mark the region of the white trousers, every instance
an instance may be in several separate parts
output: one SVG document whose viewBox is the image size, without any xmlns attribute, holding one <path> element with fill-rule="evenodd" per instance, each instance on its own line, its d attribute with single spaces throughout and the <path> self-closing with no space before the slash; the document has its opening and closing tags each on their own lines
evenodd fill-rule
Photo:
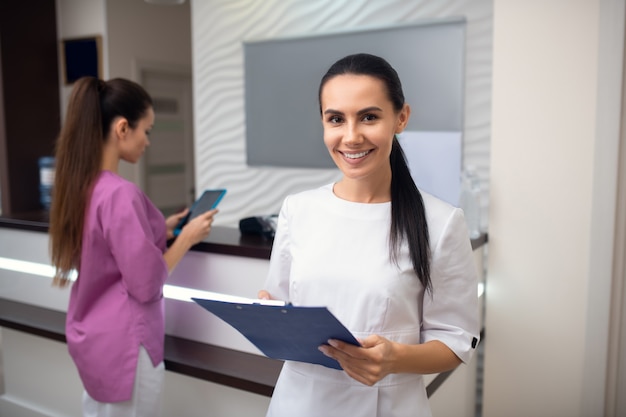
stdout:
<svg viewBox="0 0 626 417">
<path fill-rule="evenodd" d="M 140 346 L 137 368 L 133 392 L 131 400 L 115 403 L 105 403 L 99 402 L 90 397 L 86 391 L 83 392 L 83 413 L 84 417 L 157 417 L 161 415 L 161 396 L 165 372 L 163 361 L 155 367 L 154 367 L 148 354 L 144 347 Z"/>
</svg>

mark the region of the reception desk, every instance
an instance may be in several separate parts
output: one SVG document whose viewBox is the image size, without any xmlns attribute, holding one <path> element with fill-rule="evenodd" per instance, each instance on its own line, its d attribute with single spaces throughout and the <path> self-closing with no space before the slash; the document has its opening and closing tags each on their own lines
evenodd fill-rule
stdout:
<svg viewBox="0 0 626 417">
<path fill-rule="evenodd" d="M 165 356 L 166 374 L 163 415 L 198 416 L 264 415 L 283 362 L 265 357 L 246 339 L 230 327 L 195 304 L 184 300 L 189 291 L 203 290 L 253 298 L 262 287 L 269 265 L 271 242 L 259 236 L 242 236 L 238 229 L 216 226 L 206 240 L 193 247 L 173 272 L 166 287 L 166 327 Z M 69 290 L 51 286 L 48 250 L 48 223 L 45 213 L 36 212 L 15 216 L 0 216 L 0 348 L 2 352 L 1 375 L 0 415 L 31 416 L 80 415 L 81 385 L 65 346 L 64 323 Z M 476 363 L 460 366 L 447 381 L 448 374 L 427 376 L 433 409 L 441 408 L 446 415 L 472 415 L 476 398 Z M 486 235 L 472 242 L 482 271 L 482 248 L 486 242 Z M 7 260 L 18 262 L 6 268 Z M 454 402 L 445 400 L 454 397 Z"/>
</svg>

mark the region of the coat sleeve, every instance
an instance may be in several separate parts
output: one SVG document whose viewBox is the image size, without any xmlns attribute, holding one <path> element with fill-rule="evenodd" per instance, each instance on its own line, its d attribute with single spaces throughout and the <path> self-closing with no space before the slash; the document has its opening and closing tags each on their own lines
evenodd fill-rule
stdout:
<svg viewBox="0 0 626 417">
<path fill-rule="evenodd" d="M 479 338 L 479 311 L 477 290 L 478 276 L 470 240 L 462 210 L 454 208 L 444 223 L 439 236 L 432 252 L 431 277 L 433 288 L 432 294 L 426 293 L 424 297 L 422 329 L 421 336 L 422 342 L 433 340 L 439 340 L 445 344 L 465 363 L 470 360 Z"/>
<path fill-rule="evenodd" d="M 288 206 L 289 196 L 284 201 L 279 214 L 276 232 L 273 243 L 270 262 L 269 271 L 263 288 L 271 294 L 272 298 L 287 301 L 290 299 L 289 287 L 291 263 L 290 240 L 290 235 L 288 217 Z"/>
</svg>

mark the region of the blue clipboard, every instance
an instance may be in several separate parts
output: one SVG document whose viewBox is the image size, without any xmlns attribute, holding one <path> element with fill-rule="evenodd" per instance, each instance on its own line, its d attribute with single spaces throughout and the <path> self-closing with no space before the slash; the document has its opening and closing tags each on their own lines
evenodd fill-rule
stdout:
<svg viewBox="0 0 626 417">
<path fill-rule="evenodd" d="M 260 350 L 265 355 L 274 359 L 298 361 L 321 365 L 336 369 L 342 369 L 337 361 L 326 356 L 318 350 L 319 345 L 327 344 L 328 339 L 337 339 L 357 346 L 361 345 L 345 326 L 325 307 L 302 307 L 289 305 L 281 306 L 257 304 L 236 303 L 206 299 L 192 298 L 192 300 L 236 329 Z"/>
</svg>

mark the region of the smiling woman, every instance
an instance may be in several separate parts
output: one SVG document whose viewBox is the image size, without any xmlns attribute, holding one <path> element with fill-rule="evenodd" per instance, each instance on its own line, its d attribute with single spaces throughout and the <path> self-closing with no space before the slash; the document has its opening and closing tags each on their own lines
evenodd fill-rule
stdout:
<svg viewBox="0 0 626 417">
<path fill-rule="evenodd" d="M 364 75 L 346 75 L 329 79 L 324 86 L 319 102 L 324 104 L 321 109 L 324 132 L 324 142 L 334 162 L 344 175 L 344 180 L 335 185 L 335 194 L 348 200 L 363 199 L 364 203 L 386 202 L 390 200 L 388 184 L 391 180 L 391 170 L 389 162 L 394 135 L 402 132 L 409 120 L 410 108 L 407 104 L 403 104 L 398 112 L 390 101 L 383 81 Z M 368 195 L 346 195 L 345 184 L 351 180 L 368 181 L 372 182 L 370 189 L 374 194 Z"/>
<path fill-rule="evenodd" d="M 423 375 L 448 371 L 470 360 L 478 342 L 480 329 L 477 290 L 477 275 L 470 242 L 462 211 L 431 195 L 419 191 L 413 180 L 397 137 L 407 125 L 411 112 L 405 100 L 398 74 L 383 58 L 369 54 L 357 54 L 344 57 L 331 66 L 322 79 L 319 89 L 319 112 L 322 116 L 325 144 L 343 177 L 337 182 L 289 196 L 284 201 L 280 212 L 265 289 L 259 292 L 258 298 L 278 298 L 299 306 L 325 305 L 359 339 L 360 347 L 332 339 L 318 347 L 323 353 L 339 362 L 341 370 L 296 361 L 286 361 L 275 389 L 268 413 L 271 417 L 293 415 L 306 416 L 351 414 L 368 417 L 409 415 L 426 417 L 431 415 Z"/>
</svg>

